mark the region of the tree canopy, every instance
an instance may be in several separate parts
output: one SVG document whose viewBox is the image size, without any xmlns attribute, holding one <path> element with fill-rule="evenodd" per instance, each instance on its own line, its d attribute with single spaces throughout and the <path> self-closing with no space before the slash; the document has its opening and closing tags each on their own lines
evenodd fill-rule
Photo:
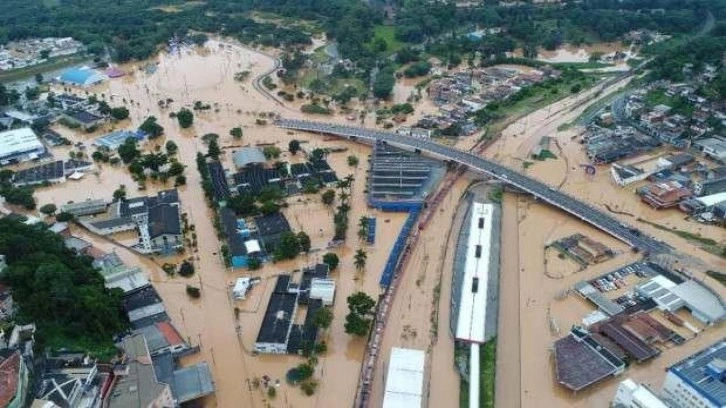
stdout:
<svg viewBox="0 0 726 408">
<path fill-rule="evenodd" d="M 35 322 L 38 327 L 38 338 L 41 344 L 53 347 L 76 347 L 88 350 L 96 350 L 113 346 L 112 337 L 126 329 L 127 323 L 121 308 L 121 291 L 117 289 L 109 290 L 104 287 L 104 279 L 92 266 L 90 257 L 79 255 L 65 246 L 61 237 L 51 232 L 42 224 L 26 225 L 18 220 L 5 218 L 0 220 L 0 253 L 5 254 L 8 266 L 2 278 L 3 282 L 10 286 L 18 309 L 18 321 L 23 322 Z"/>
</svg>

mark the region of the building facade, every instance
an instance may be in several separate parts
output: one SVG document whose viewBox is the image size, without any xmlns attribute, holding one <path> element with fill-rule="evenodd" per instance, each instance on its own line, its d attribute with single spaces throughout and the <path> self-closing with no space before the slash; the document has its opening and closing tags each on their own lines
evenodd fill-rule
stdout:
<svg viewBox="0 0 726 408">
<path fill-rule="evenodd" d="M 668 368 L 663 388 L 663 396 L 668 404 L 677 408 L 722 408 L 726 406 L 726 338 L 707 348 Z"/>
</svg>

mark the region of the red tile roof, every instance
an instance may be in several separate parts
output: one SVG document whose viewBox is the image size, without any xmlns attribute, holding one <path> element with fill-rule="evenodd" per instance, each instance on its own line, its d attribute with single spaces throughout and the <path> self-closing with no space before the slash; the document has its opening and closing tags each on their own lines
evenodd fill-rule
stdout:
<svg viewBox="0 0 726 408">
<path fill-rule="evenodd" d="M 8 405 L 14 398 L 17 390 L 19 373 L 21 361 L 20 352 L 16 352 L 11 356 L 1 361 L 0 362 L 0 406 L 4 407 Z"/>
<path fill-rule="evenodd" d="M 157 327 L 167 341 L 171 346 L 179 345 L 185 343 L 175 328 L 169 323 L 171 322 L 160 322 L 156 323 Z"/>
</svg>

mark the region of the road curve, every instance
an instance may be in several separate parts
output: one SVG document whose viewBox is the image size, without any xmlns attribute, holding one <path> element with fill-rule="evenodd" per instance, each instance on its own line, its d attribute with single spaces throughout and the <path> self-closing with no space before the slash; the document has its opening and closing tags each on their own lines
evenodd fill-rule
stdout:
<svg viewBox="0 0 726 408">
<path fill-rule="evenodd" d="M 378 139 L 389 144 L 429 154 L 441 159 L 453 161 L 467 166 L 472 169 L 486 174 L 529 193 L 542 200 L 586 222 L 633 247 L 649 254 L 668 253 L 673 249 L 661 241 L 646 235 L 636 228 L 620 221 L 608 214 L 554 188 L 506 167 L 462 150 L 439 144 L 430 140 L 409 137 L 390 132 L 362 128 L 314 121 L 286 119 L 277 119 L 274 124 L 281 128 L 340 136 L 353 140 L 362 139 L 371 142 Z"/>
</svg>

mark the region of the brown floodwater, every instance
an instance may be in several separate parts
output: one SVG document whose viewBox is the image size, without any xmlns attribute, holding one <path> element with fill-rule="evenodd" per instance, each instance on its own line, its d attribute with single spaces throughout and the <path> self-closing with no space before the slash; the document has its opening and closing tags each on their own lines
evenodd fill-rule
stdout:
<svg viewBox="0 0 726 408">
<path fill-rule="evenodd" d="M 272 57 L 233 44 L 211 41 L 204 50 L 186 50 L 177 55 L 161 54 L 153 60 L 121 66 L 130 74 L 89 90 L 114 106 L 124 104 L 131 110 L 130 119 L 107 127 L 90 135 L 62 128 L 56 129 L 75 142 L 80 141 L 89 146 L 95 136 L 114 129 L 135 128 L 149 115 L 155 115 L 165 130 L 164 137 L 142 144 L 150 152 L 172 139 L 179 147 L 177 158 L 186 166 L 187 186 L 179 188 L 182 206 L 197 234 L 198 249 L 183 256 L 193 256 L 197 273 L 192 278 L 170 277 L 160 270 L 164 262 L 180 262 L 183 257 L 151 258 L 139 256 L 108 240 L 82 231 L 77 232 L 105 250 L 116 250 L 128 264 L 143 266 L 162 297 L 171 317 L 183 336 L 201 347 L 201 355 L 184 360 L 190 362 L 203 359 L 209 362 L 216 388 L 214 396 L 204 399 L 205 406 L 235 407 L 292 406 L 351 406 L 355 393 L 365 341 L 347 335 L 342 328 L 347 311 L 346 296 L 361 289 L 376 298 L 380 291 L 378 280 L 391 247 L 405 219 L 405 214 L 383 213 L 367 208 L 364 190 L 369 146 L 307 134 L 292 135 L 281 129 L 256 124 L 256 119 L 269 112 L 301 117 L 299 112 L 280 106 L 256 92 L 251 85 L 251 78 L 273 67 Z M 225 268 L 219 256 L 220 243 L 212 225 L 212 214 L 205 203 L 195 162 L 197 151 L 207 151 L 200 137 L 207 133 L 216 133 L 225 152 L 240 146 L 274 142 L 285 152 L 292 137 L 309 142 L 305 147 L 323 146 L 348 148 L 346 152 L 330 154 L 329 163 L 341 178 L 351 173 L 356 179 L 352 190 L 349 237 L 344 246 L 333 250 L 341 256 L 341 265 L 333 274 L 337 284 L 334 322 L 324 335 L 329 351 L 319 359 L 315 377 L 320 381 L 315 396 L 307 397 L 284 381 L 286 371 L 304 360 L 294 356 L 254 356 L 251 352 L 276 275 L 319 262 L 333 231 L 332 211 L 320 203 L 317 195 L 292 197 L 284 212 L 295 230 L 304 230 L 310 235 L 314 251 L 295 260 L 266 265 L 253 273 Z M 110 198 L 116 188 L 125 184 L 129 197 L 153 193 L 173 185 L 147 182 L 144 191 L 138 191 L 126 168 L 102 165 L 81 180 L 39 189 L 37 195 L 39 203 L 53 202 L 60 204 L 92 198 Z M 356 224 L 362 214 L 378 217 L 376 244 L 367 246 L 358 242 Z M 263 283 L 253 288 L 248 299 L 232 302 L 229 289 L 238 276 L 260 276 Z M 197 100 L 210 105 L 210 111 L 195 111 L 194 127 L 182 130 L 168 114 L 183 107 L 191 108 Z M 255 389 L 254 385 L 264 374 L 281 381 L 275 401 L 269 401 L 263 388 Z M 360 246 L 368 252 L 367 266 L 363 272 L 355 272 L 352 256 Z M 184 294 L 187 283 L 202 288 L 202 299 L 192 301 Z M 228 130 L 238 125 L 245 130 L 241 141 L 232 140 Z M 242 82 L 233 81 L 234 72 L 252 71 L 250 78 Z M 360 164 L 354 168 L 347 165 L 348 154 L 359 156 Z M 56 148 L 57 157 L 67 157 L 69 148 Z M 296 162 L 304 159 L 284 153 L 282 159 Z M 148 63 L 157 68 L 153 74 L 142 70 Z M 231 167 L 231 157 L 223 157 L 224 166 Z M 160 107 L 159 101 L 173 100 L 168 107 Z M 329 120 L 346 121 L 345 116 L 337 115 Z M 235 317 L 234 307 L 240 308 L 239 317 Z M 123 235 L 124 243 L 134 239 Z"/>
<path fill-rule="evenodd" d="M 121 66 L 130 74 L 89 90 L 114 105 L 126 104 L 131 111 L 131 118 L 89 135 L 57 129 L 72 140 L 90 144 L 94 136 L 114 128 L 136 128 L 148 115 L 155 115 L 166 130 L 165 136 L 143 145 L 149 151 L 171 139 L 179 146 L 178 159 L 187 166 L 187 186 L 180 188 L 182 206 L 197 234 L 199 246 L 192 254 L 197 272 L 192 278 L 168 277 L 159 266 L 165 262 L 179 262 L 181 258 L 141 257 L 103 238 L 76 231 L 104 250 L 116 250 L 128 264 L 143 266 L 164 300 L 169 313 L 182 335 L 201 348 L 201 353 L 184 361 L 208 360 L 215 381 L 216 395 L 205 399 L 205 406 L 236 407 L 292 406 L 299 407 L 324 407 L 351 406 L 355 394 L 365 342 L 344 333 L 345 297 L 360 289 L 375 297 L 381 292 L 377 282 L 391 247 L 407 215 L 382 213 L 366 207 L 364 190 L 369 147 L 315 135 L 295 133 L 256 124 L 256 119 L 272 111 L 288 117 L 302 117 L 297 106 L 283 107 L 253 90 L 251 78 L 273 67 L 271 56 L 229 43 L 214 40 L 204 49 L 185 50 L 176 56 L 163 53 L 153 60 Z M 200 136 L 216 132 L 226 153 L 241 145 L 276 143 L 284 152 L 291 137 L 310 142 L 309 146 L 336 146 L 349 148 L 347 152 L 330 154 L 329 161 L 340 177 L 352 173 L 356 179 L 352 192 L 349 236 L 344 247 L 333 250 L 341 256 L 341 266 L 333 274 L 338 286 L 332 327 L 324 334 L 329 350 L 320 360 L 315 376 L 320 382 L 315 396 L 305 397 L 301 391 L 284 383 L 285 371 L 303 361 L 295 356 L 255 356 L 250 353 L 276 276 L 319 261 L 323 250 L 290 261 L 268 264 L 253 273 L 225 268 L 219 256 L 220 243 L 211 222 L 212 213 L 205 203 L 195 162 L 196 152 L 207 150 Z M 543 243 L 574 232 L 583 232 L 622 251 L 622 245 L 565 215 L 530 200 L 505 197 L 503 247 L 517 249 L 502 251 L 502 304 L 500 322 L 500 358 L 519 363 L 498 365 L 498 401 L 520 401 L 522 406 L 603 406 L 613 393 L 615 381 L 604 384 L 605 391 L 572 397 L 553 385 L 549 349 L 556 336 L 550 331 L 554 319 L 563 332 L 588 309 L 577 299 L 554 300 L 575 281 L 632 260 L 629 252 L 598 266 L 554 280 L 544 266 Z M 467 182 L 457 183 L 423 234 L 406 267 L 384 341 L 373 390 L 374 404 L 381 402 L 385 363 L 392 345 L 427 349 L 427 382 L 430 386 L 429 406 L 454 406 L 459 378 L 453 368 L 453 343 L 448 332 L 450 258 L 446 239 L 459 197 Z M 527 172 L 595 204 L 602 203 L 672 226 L 698 229 L 704 236 L 719 237 L 713 227 L 691 224 L 673 212 L 656 212 L 639 203 L 630 190 L 615 188 L 604 168 L 593 178 L 586 177 L 579 167 L 584 157 L 579 144 L 572 139 L 579 130 L 556 131 L 559 125 L 575 118 L 585 106 L 586 91 L 523 118 L 505 129 L 503 138 L 484 154 L 518 169 L 542 135 L 553 135 L 559 143 L 558 159 L 535 163 Z M 141 192 L 123 167 L 102 166 L 81 180 L 37 190 L 38 203 L 78 201 L 88 198 L 110 198 L 114 190 L 123 184 L 131 197 L 172 187 L 149 181 Z M 314 196 L 293 197 L 284 211 L 294 229 L 304 229 L 311 237 L 313 248 L 323 248 L 332 234 L 332 213 Z M 722 269 L 724 262 L 672 235 L 645 226 L 645 230 Z M 361 215 L 377 216 L 377 242 L 369 248 L 357 241 L 356 224 Z M 228 292 L 236 277 L 250 275 L 263 278 L 246 300 L 233 302 Z M 665 354 L 649 366 L 662 366 L 712 341 L 715 331 L 707 332 L 685 347 Z M 195 113 L 194 127 L 182 130 L 168 113 L 192 106 L 198 100 L 212 109 Z M 265 390 L 252 385 L 265 374 L 281 381 L 276 400 L 268 401 Z M 636 366 L 627 373 L 639 381 L 658 382 L 663 370 Z M 369 252 L 365 272 L 355 272 L 352 256 L 360 246 Z M 441 282 L 437 334 L 432 331 L 431 311 L 435 304 L 434 288 Z M 202 299 L 192 301 L 184 294 L 187 283 L 202 288 Z M 232 140 L 228 130 L 241 125 L 245 134 L 241 141 Z M 415 116 L 436 110 L 427 100 L 418 105 Z M 240 83 L 233 80 L 234 72 L 252 71 L 250 78 Z M 347 154 L 356 154 L 361 160 L 356 169 L 347 166 Z M 350 124 L 343 113 L 321 119 Z M 69 148 L 56 148 L 58 157 L 67 157 Z M 475 136 L 462 140 L 461 147 L 473 144 Z M 405 96 L 408 89 L 399 87 L 396 98 Z M 160 107 L 159 100 L 173 100 L 168 107 Z M 157 69 L 152 74 L 142 69 L 149 64 Z M 524 386 L 518 396 L 513 381 Z M 373 126 L 372 115 L 368 115 L 364 124 Z M 301 160 L 284 153 L 283 160 Z M 222 161 L 230 168 L 230 153 Z M 235 318 L 234 306 L 241 310 Z"/>
</svg>

